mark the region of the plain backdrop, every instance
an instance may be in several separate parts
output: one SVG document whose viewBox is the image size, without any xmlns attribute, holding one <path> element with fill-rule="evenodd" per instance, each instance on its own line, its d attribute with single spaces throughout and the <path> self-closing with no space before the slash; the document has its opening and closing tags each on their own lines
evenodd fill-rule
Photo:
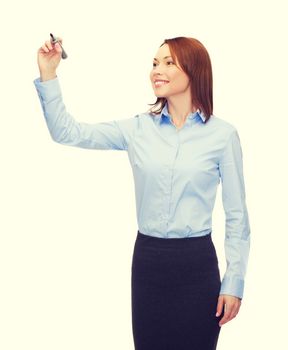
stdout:
<svg viewBox="0 0 288 350">
<path fill-rule="evenodd" d="M 134 1 L 130 0 L 98 2 L 92 1 L 44 1 L 8 1 L 0 10 L 1 50 L 0 144 L 1 150 L 0 339 L 0 350 L 31 350 L 118 349 L 133 350 L 130 283 L 132 255 L 137 229 L 133 175 L 126 151 L 88 150 L 58 144 L 52 141 L 46 126 L 33 80 L 39 77 L 37 51 L 49 37 L 49 32 L 61 37 L 69 59 L 61 61 L 57 71 L 66 108 L 78 120 L 92 123 L 126 118 L 147 110 L 156 99 L 149 78 L 153 57 L 164 39 L 179 36 L 194 37 L 201 41 L 209 52 L 213 69 L 214 91 L 214 114 L 233 124 L 238 130 L 242 144 L 247 205 L 251 224 L 251 247 L 243 299 L 239 315 L 222 327 L 218 344 L 219 350 L 262 349 L 287 349 L 287 251 L 287 177 L 287 14 L 285 1 L 211 1 Z M 216 247 L 222 277 L 226 267 L 224 252 L 225 218 L 221 200 L 221 185 L 219 185 L 213 216 L 213 240 Z"/>
</svg>

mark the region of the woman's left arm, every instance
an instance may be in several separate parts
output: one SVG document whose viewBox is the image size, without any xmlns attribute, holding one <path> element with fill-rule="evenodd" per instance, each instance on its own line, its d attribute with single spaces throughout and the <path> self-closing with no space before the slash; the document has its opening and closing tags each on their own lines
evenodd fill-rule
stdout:
<svg viewBox="0 0 288 350">
<path fill-rule="evenodd" d="M 240 306 L 244 290 L 244 281 L 246 273 L 250 247 L 250 226 L 248 213 L 246 203 L 245 187 L 243 171 L 243 155 L 239 135 L 236 129 L 234 128 L 226 144 L 219 162 L 219 169 L 222 187 L 222 201 L 226 219 L 225 222 L 225 252 L 227 268 L 221 283 L 221 287 L 217 309 L 220 314 L 225 303 L 225 313 L 221 325 L 236 316 Z"/>
</svg>

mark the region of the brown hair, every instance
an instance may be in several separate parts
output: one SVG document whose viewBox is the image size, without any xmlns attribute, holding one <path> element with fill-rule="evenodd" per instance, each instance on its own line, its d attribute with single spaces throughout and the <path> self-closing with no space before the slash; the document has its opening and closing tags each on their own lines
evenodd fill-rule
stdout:
<svg viewBox="0 0 288 350">
<path fill-rule="evenodd" d="M 178 59 L 180 68 L 186 73 L 189 78 L 190 82 L 192 101 L 193 105 L 203 113 L 206 119 L 205 124 L 213 113 L 213 82 L 211 61 L 208 53 L 203 44 L 198 40 L 194 38 L 184 37 L 174 37 L 176 38 L 166 39 L 160 46 L 161 48 L 165 43 L 169 45 L 170 52 L 175 63 Z M 148 104 L 153 106 L 148 110 L 156 114 L 161 113 L 161 112 L 166 102 L 166 97 L 157 97 L 155 104 Z M 157 108 L 155 107 L 159 104 L 161 105 Z"/>
</svg>

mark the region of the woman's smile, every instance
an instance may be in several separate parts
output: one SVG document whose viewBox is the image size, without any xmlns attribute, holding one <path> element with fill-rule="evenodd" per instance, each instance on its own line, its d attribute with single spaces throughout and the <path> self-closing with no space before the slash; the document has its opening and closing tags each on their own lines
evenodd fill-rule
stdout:
<svg viewBox="0 0 288 350">
<path fill-rule="evenodd" d="M 169 83 L 170 82 L 166 80 L 162 80 L 158 79 L 160 80 L 155 80 L 154 83 L 155 87 L 160 87 L 161 86 Z"/>
</svg>

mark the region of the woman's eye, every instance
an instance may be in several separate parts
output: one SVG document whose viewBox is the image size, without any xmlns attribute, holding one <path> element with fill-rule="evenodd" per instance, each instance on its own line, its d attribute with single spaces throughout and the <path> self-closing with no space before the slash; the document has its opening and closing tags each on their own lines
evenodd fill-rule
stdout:
<svg viewBox="0 0 288 350">
<path fill-rule="evenodd" d="M 175 63 L 171 61 L 167 61 L 167 64 L 171 64 L 169 63 L 173 64 Z M 157 66 L 156 65 L 156 63 L 153 63 L 153 67 Z"/>
</svg>

